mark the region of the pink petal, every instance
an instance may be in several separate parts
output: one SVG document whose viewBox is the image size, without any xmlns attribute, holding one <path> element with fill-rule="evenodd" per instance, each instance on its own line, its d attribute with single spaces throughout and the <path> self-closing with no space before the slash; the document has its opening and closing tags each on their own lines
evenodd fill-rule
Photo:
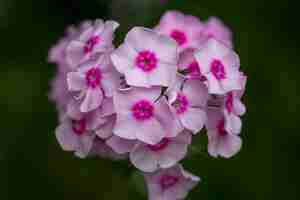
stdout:
<svg viewBox="0 0 300 200">
<path fill-rule="evenodd" d="M 134 140 L 138 138 L 137 137 L 136 134 L 141 132 L 139 131 L 141 130 L 139 125 L 132 117 L 124 115 L 119 114 L 117 117 L 117 120 L 115 126 L 113 130 L 114 135 L 118 136 L 122 138 L 130 140 Z"/>
<path fill-rule="evenodd" d="M 150 88 L 151 85 L 150 84 L 147 78 L 147 74 L 144 73 L 141 69 L 137 68 L 135 68 L 128 70 L 125 74 L 126 80 L 128 84 L 134 86 L 139 87 L 143 87 Z"/>
<path fill-rule="evenodd" d="M 112 41 L 113 39 L 113 34 L 115 30 L 119 27 L 119 23 L 110 20 L 105 22 L 103 31 L 101 31 L 101 37 L 103 41 Z"/>
<path fill-rule="evenodd" d="M 159 163 L 162 169 L 163 168 L 168 168 L 174 166 L 174 165 L 185 157 L 188 151 L 188 146 L 191 142 L 191 134 L 185 132 L 181 132 L 176 138 L 172 138 L 170 143 L 169 144 L 166 149 L 164 149 L 159 158 Z"/>
<path fill-rule="evenodd" d="M 166 132 L 158 121 L 154 119 L 149 119 L 151 120 L 147 120 L 142 123 L 139 124 L 138 129 L 135 133 L 137 139 L 145 143 L 153 145 L 158 143 L 159 142 L 166 136 Z M 141 130 L 143 130 L 142 134 L 141 131 Z"/>
<path fill-rule="evenodd" d="M 171 65 L 163 63 L 158 63 L 158 65 L 148 76 L 148 84 L 151 85 L 163 86 L 167 87 L 171 85 L 171 83 L 173 83 L 176 77 L 177 70 L 177 66 L 175 65 Z"/>
<path fill-rule="evenodd" d="M 239 152 L 242 146 L 242 139 L 241 141 L 240 137 L 233 135 L 227 135 L 227 136 L 224 140 L 224 141 L 219 144 L 219 154 L 225 158 L 229 158 L 233 156 Z"/>
<path fill-rule="evenodd" d="M 75 155 L 79 157 L 79 158 L 83 158 L 87 157 L 90 152 L 92 148 L 94 139 L 95 139 L 95 135 L 93 134 L 84 134 L 84 135 L 80 137 L 79 144 L 79 148 L 75 153 Z"/>
<path fill-rule="evenodd" d="M 88 89 L 86 93 L 86 95 L 80 107 L 80 111 L 83 112 L 89 112 L 97 108 L 101 105 L 103 99 L 103 95 L 101 89 L 99 88 L 95 88 L 97 89 Z"/>
<path fill-rule="evenodd" d="M 231 77 L 229 77 L 221 81 L 221 86 L 225 92 L 228 92 L 234 90 L 241 90 L 242 88 L 242 86 L 239 80 L 239 78 Z"/>
<path fill-rule="evenodd" d="M 78 66 L 84 59 L 85 57 L 83 49 L 85 44 L 83 42 L 77 41 L 73 40 L 75 41 L 70 42 L 66 49 L 66 58 L 67 62 L 70 66 L 74 68 Z"/>
<path fill-rule="evenodd" d="M 242 123 L 240 118 L 239 117 L 234 115 L 235 114 L 225 114 L 226 118 L 225 128 L 229 133 L 238 134 L 241 132 Z"/>
<path fill-rule="evenodd" d="M 85 79 L 83 75 L 77 72 L 69 72 L 67 75 L 67 79 L 68 89 L 71 91 L 77 91 L 84 90 L 86 88 L 86 84 Z"/>
<path fill-rule="evenodd" d="M 188 98 L 188 100 L 191 106 L 201 107 L 205 107 L 208 99 L 208 91 L 206 87 L 200 80 L 196 79 L 192 79 L 186 81 L 183 88 L 183 92 Z"/>
<path fill-rule="evenodd" d="M 104 139 L 110 138 L 113 134 L 113 130 L 115 125 L 115 116 L 112 116 L 108 118 L 104 124 L 97 128 L 97 131 L 96 129 L 95 133 L 99 138 Z"/>
<path fill-rule="evenodd" d="M 209 130 L 207 134 L 208 136 L 208 152 L 211 156 L 216 157 L 218 157 L 219 153 L 219 148 L 218 150 L 219 143 L 219 139 L 218 135 L 217 130 Z"/>
<path fill-rule="evenodd" d="M 81 113 L 79 107 L 81 102 L 73 99 L 71 99 L 67 107 L 67 115 L 73 119 L 79 120 L 82 119 L 83 115 L 82 111 Z"/>
<path fill-rule="evenodd" d="M 88 25 L 85 30 L 83 29 L 79 37 L 78 36 L 78 40 L 85 43 L 92 35 L 94 30 L 93 26 L 90 26 Z"/>
<path fill-rule="evenodd" d="M 188 108 L 188 110 L 184 113 L 182 114 L 180 118 L 183 125 L 183 126 L 189 130 L 193 131 L 193 133 L 196 133 L 200 131 L 203 127 L 205 123 L 207 118 L 206 116 L 206 112 L 200 109 L 194 108 Z"/>
<path fill-rule="evenodd" d="M 102 77 L 101 85 L 104 91 L 106 97 L 112 97 L 115 90 L 116 91 L 118 86 L 118 84 L 117 86 L 118 80 L 118 78 L 120 78 L 115 75 L 116 74 L 110 73 L 104 73 L 103 72 Z"/>
<path fill-rule="evenodd" d="M 111 56 L 111 59 L 115 67 L 119 72 L 124 74 L 127 70 L 134 68 L 135 64 L 135 57 L 137 56 L 137 52 L 128 44 L 127 43 L 123 43 L 115 50 L 113 52 Z"/>
<path fill-rule="evenodd" d="M 69 122 L 66 121 L 64 122 L 56 128 L 55 133 L 57 139 L 60 145 L 64 151 L 73 151 L 78 148 L 79 142 L 78 136 L 73 133 L 71 126 Z"/>
<path fill-rule="evenodd" d="M 173 115 L 168 104 L 167 100 L 163 97 L 158 101 L 156 102 L 155 106 L 155 110 L 157 110 L 157 112 L 155 112 L 155 118 L 160 122 L 164 129 L 168 137 L 174 137 L 183 130 L 183 128 L 180 123 L 178 119 Z"/>
<path fill-rule="evenodd" d="M 244 115 L 246 111 L 246 107 L 245 106 L 239 99 L 235 99 L 233 103 L 233 109 L 235 113 L 236 114 L 240 116 Z"/>
<path fill-rule="evenodd" d="M 157 170 L 159 166 L 158 165 L 156 155 L 143 145 L 141 144 L 135 147 L 130 154 L 130 160 L 134 166 L 138 168 L 140 170 L 146 172 L 153 172 Z"/>
<path fill-rule="evenodd" d="M 219 84 L 219 82 L 214 76 L 210 75 L 205 78 L 207 78 L 208 92 L 209 94 L 213 94 L 222 95 L 226 93 L 227 91 L 224 90 L 222 86 L 224 86 L 223 85 L 223 81 L 221 86 L 220 82 Z"/>
<path fill-rule="evenodd" d="M 116 153 L 121 154 L 129 153 L 133 148 L 136 142 L 132 140 L 128 140 L 121 138 L 117 136 L 113 136 L 107 140 L 106 143 L 109 146 L 113 149 Z"/>
</svg>

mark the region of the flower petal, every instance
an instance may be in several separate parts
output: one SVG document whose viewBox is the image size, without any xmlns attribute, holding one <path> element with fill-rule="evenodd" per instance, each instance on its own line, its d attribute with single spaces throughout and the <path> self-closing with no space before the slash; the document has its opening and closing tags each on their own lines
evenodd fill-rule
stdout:
<svg viewBox="0 0 300 200">
<path fill-rule="evenodd" d="M 188 110 L 180 116 L 181 121 L 184 127 L 190 130 L 194 133 L 196 133 L 200 131 L 203 127 L 207 119 L 206 112 L 203 110 L 196 108 L 188 108 Z"/>
<path fill-rule="evenodd" d="M 86 88 L 86 84 L 85 79 L 83 75 L 77 72 L 69 72 L 67 75 L 67 79 L 68 89 L 71 91 L 77 91 L 84 90 Z"/>
<path fill-rule="evenodd" d="M 89 112 L 97 108 L 101 105 L 103 98 L 103 94 L 100 88 L 95 88 L 97 89 L 88 89 L 86 93 L 86 95 L 80 107 L 80 111 L 83 112 Z"/>
<path fill-rule="evenodd" d="M 140 170 L 146 172 L 153 172 L 157 170 L 159 166 L 158 165 L 157 160 L 157 156 L 142 144 L 138 144 L 132 151 L 130 154 L 130 160 L 135 167 L 136 167 Z"/>
</svg>

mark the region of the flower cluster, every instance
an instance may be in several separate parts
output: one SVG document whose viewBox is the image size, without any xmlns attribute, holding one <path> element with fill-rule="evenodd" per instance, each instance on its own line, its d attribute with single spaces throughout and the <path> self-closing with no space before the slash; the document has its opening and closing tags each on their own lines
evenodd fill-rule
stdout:
<svg viewBox="0 0 300 200">
<path fill-rule="evenodd" d="M 197 137 L 201 130 L 205 128 L 208 139 L 208 152 L 211 156 L 229 158 L 238 153 L 242 144 L 239 134 L 242 126 L 240 116 L 245 113 L 245 107 L 241 100 L 245 89 L 246 77 L 239 69 L 240 65 L 239 58 L 233 49 L 231 31 L 218 19 L 213 17 L 204 22 L 193 16 L 188 16 L 176 11 L 168 11 L 154 28 L 135 27 L 130 30 L 122 43 L 116 49 L 113 43 L 114 33 L 119 25 L 116 21 L 105 21 L 100 20 L 84 22 L 77 27 L 70 27 L 65 36 L 49 51 L 49 62 L 57 64 L 57 73 L 52 83 L 50 98 L 56 103 L 59 116 L 60 124 L 55 130 L 56 137 L 63 150 L 74 152 L 77 157 L 84 158 L 91 156 L 99 156 L 116 160 L 127 159 L 138 169 L 143 172 L 147 183 L 150 200 L 169 200 L 184 199 L 188 193 L 201 179 L 185 171 L 179 162 L 183 160 L 186 156 L 193 137 Z"/>
</svg>

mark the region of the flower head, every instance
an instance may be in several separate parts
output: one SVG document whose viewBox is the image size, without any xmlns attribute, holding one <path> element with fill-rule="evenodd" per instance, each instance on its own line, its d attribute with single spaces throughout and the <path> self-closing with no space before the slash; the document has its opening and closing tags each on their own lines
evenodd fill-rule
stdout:
<svg viewBox="0 0 300 200">
<path fill-rule="evenodd" d="M 163 86 L 168 87 L 175 77 L 176 74 L 178 57 L 177 50 L 177 46 L 175 42 L 167 37 L 159 34 L 149 29 L 138 27 L 134 27 L 127 35 L 123 44 L 112 53 L 112 61 L 117 70 L 124 75 L 126 80 L 129 85 L 140 87 Z"/>
<path fill-rule="evenodd" d="M 193 175 L 184 170 L 181 165 L 175 165 L 173 168 L 163 169 L 153 173 L 145 173 L 145 177 L 148 189 L 149 194 L 149 200 L 168 200 L 183 199 L 187 196 L 189 191 L 197 185 L 200 180 L 200 178 Z"/>
</svg>

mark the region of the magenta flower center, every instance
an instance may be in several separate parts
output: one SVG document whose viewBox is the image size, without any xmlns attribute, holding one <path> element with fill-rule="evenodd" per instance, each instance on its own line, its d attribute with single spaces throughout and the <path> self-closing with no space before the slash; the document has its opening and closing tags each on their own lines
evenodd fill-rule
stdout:
<svg viewBox="0 0 300 200">
<path fill-rule="evenodd" d="M 80 136 L 81 135 L 85 133 L 86 131 L 86 120 L 84 119 L 80 120 L 72 120 L 72 129 L 75 134 Z"/>
<path fill-rule="evenodd" d="M 157 67 L 157 58 L 155 54 L 149 51 L 141 51 L 143 52 L 139 52 L 138 56 L 136 58 L 136 65 L 145 72 L 149 72 L 153 70 L 153 69 Z"/>
<path fill-rule="evenodd" d="M 170 142 L 170 139 L 166 138 L 163 138 L 159 143 L 154 145 L 150 145 L 148 144 L 147 146 L 150 150 L 155 152 L 160 151 L 166 148 Z"/>
<path fill-rule="evenodd" d="M 100 37 L 98 36 L 94 36 L 90 38 L 86 41 L 84 48 L 83 46 L 84 50 L 84 53 L 87 54 L 92 52 L 94 48 L 100 41 Z"/>
<path fill-rule="evenodd" d="M 194 61 L 190 63 L 187 68 L 187 72 L 190 76 L 195 77 L 200 77 L 201 75 L 200 69 L 199 65 L 197 61 Z"/>
<path fill-rule="evenodd" d="M 86 72 L 86 73 L 85 77 L 87 86 L 93 88 L 95 88 L 100 85 L 101 79 L 102 77 L 101 72 L 99 68 L 94 67 L 90 69 Z"/>
<path fill-rule="evenodd" d="M 229 113 L 231 113 L 233 109 L 233 92 L 229 92 L 226 97 L 225 105 L 228 112 Z"/>
<path fill-rule="evenodd" d="M 226 130 L 225 129 L 225 120 L 223 119 L 218 123 L 217 127 L 218 133 L 220 136 L 224 136 L 228 134 Z"/>
<path fill-rule="evenodd" d="M 144 121 L 145 120 L 149 119 L 153 116 L 154 108 L 152 104 L 149 101 L 145 100 L 141 100 L 133 105 L 132 110 L 133 116 L 138 120 Z"/>
<path fill-rule="evenodd" d="M 171 104 L 175 109 L 177 114 L 181 114 L 185 112 L 187 110 L 189 103 L 187 97 L 181 93 L 178 93 L 175 101 Z"/>
<path fill-rule="evenodd" d="M 221 80 L 226 78 L 225 69 L 225 68 L 221 61 L 216 59 L 211 63 L 211 69 L 210 69 L 213 74 L 217 80 Z"/>
<path fill-rule="evenodd" d="M 184 32 L 177 30 L 173 30 L 170 35 L 177 43 L 177 44 L 181 46 L 182 45 L 186 43 L 187 42 L 187 38 Z"/>
<path fill-rule="evenodd" d="M 175 176 L 169 175 L 165 175 L 161 177 L 160 182 L 161 188 L 164 190 L 166 190 L 174 186 L 179 182 L 179 178 Z"/>
</svg>

